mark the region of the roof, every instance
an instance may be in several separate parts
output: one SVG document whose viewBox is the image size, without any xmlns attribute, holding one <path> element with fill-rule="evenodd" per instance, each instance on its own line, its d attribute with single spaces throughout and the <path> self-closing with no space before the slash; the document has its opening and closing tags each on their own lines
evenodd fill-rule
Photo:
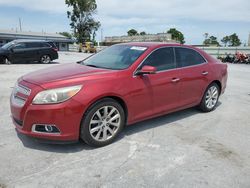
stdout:
<svg viewBox="0 0 250 188">
<path fill-rule="evenodd" d="M 26 39 L 15 39 L 17 40 L 13 40 L 12 42 L 19 43 L 23 42 L 27 43 L 32 42 L 50 42 L 51 40 L 40 40 Z M 52 41 L 52 42 L 53 42 L 54 41 Z"/>
<path fill-rule="evenodd" d="M 183 45 L 178 43 L 174 43 L 160 42 L 131 42 L 127 43 L 121 43 L 116 45 L 126 45 L 137 46 L 152 47 L 167 46 L 185 46 Z"/>
<path fill-rule="evenodd" d="M 75 42 L 71 39 L 69 39 L 66 37 L 57 33 L 53 33 L 39 32 L 30 32 L 24 31 L 6 30 L 1 30 L 0 28 L 0 36 L 1 38 L 12 39 L 29 39 L 48 40 L 52 40 L 58 42 Z"/>
</svg>

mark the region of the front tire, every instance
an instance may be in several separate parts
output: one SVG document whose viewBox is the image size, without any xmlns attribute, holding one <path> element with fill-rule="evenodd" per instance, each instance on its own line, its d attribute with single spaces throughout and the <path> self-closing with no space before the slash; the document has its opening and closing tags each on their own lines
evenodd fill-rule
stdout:
<svg viewBox="0 0 250 188">
<path fill-rule="evenodd" d="M 2 64 L 4 64 L 8 65 L 13 64 L 11 62 L 7 57 L 3 57 L 2 60 Z"/>
<path fill-rule="evenodd" d="M 109 144 L 113 142 L 114 140 L 119 134 L 123 128 L 125 124 L 125 115 L 124 110 L 120 104 L 116 101 L 110 98 L 106 98 L 99 101 L 95 103 L 88 109 L 83 118 L 81 125 L 80 137 L 84 141 L 89 145 L 95 147 L 101 147 Z"/>
<path fill-rule="evenodd" d="M 220 93 L 220 89 L 218 85 L 215 83 L 213 83 L 209 85 L 204 94 L 201 102 L 199 106 L 200 110 L 204 112 L 209 112 L 214 110 L 215 109 L 218 102 L 219 97 Z"/>
<path fill-rule="evenodd" d="M 41 63 L 44 64 L 49 64 L 51 61 L 51 59 L 49 55 L 43 55 L 40 60 Z"/>
</svg>

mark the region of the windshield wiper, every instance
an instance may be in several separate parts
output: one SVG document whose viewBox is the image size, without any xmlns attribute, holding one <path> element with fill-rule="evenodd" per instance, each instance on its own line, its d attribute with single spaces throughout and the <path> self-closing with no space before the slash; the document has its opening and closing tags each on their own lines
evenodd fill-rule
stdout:
<svg viewBox="0 0 250 188">
<path fill-rule="evenodd" d="M 102 68 L 97 66 L 96 65 L 88 64 L 83 64 L 83 65 L 96 68 Z"/>
</svg>

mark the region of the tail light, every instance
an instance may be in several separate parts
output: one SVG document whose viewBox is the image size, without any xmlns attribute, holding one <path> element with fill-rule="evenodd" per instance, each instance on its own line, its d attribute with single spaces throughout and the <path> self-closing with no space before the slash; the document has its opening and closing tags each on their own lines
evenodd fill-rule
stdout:
<svg viewBox="0 0 250 188">
<path fill-rule="evenodd" d="M 58 50 L 58 48 L 52 48 L 56 53 Z"/>
</svg>

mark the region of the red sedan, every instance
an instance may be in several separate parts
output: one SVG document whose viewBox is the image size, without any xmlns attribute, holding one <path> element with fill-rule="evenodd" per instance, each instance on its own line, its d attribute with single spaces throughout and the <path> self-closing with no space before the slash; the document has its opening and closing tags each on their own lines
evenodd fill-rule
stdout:
<svg viewBox="0 0 250 188">
<path fill-rule="evenodd" d="M 175 44 L 151 43 L 126 43 L 112 46 L 80 62 L 61 65 L 27 74 L 19 79 L 11 96 L 11 108 L 12 118 L 18 132 L 35 138 L 58 141 L 76 141 L 80 138 L 92 146 L 103 146 L 112 142 L 126 125 L 187 108 L 199 106 L 202 111 L 207 112 L 214 110 L 220 96 L 225 91 L 227 79 L 227 65 L 220 62 L 201 50 L 193 47 Z"/>
</svg>

